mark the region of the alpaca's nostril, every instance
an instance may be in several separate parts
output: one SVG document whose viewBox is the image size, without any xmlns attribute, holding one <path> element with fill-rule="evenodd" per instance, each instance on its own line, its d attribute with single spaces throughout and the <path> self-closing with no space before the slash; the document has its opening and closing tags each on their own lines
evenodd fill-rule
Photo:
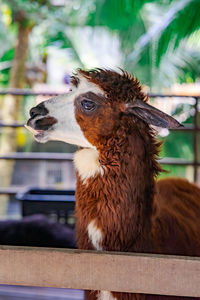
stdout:
<svg viewBox="0 0 200 300">
<path fill-rule="evenodd" d="M 37 107 L 35 107 L 30 110 L 30 114 L 31 118 L 33 118 L 40 114 L 39 109 L 38 111 Z"/>
<path fill-rule="evenodd" d="M 46 108 L 43 103 L 40 103 L 40 104 L 35 107 L 34 107 L 30 110 L 30 114 L 31 118 L 33 118 L 39 115 L 44 116 L 48 114 L 48 110 Z"/>
</svg>

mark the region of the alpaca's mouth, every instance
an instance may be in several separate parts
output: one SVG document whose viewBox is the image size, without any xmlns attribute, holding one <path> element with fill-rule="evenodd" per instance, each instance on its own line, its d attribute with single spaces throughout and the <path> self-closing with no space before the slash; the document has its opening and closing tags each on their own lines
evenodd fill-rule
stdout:
<svg viewBox="0 0 200 300">
<path fill-rule="evenodd" d="M 37 138 L 43 135 L 44 131 L 42 130 L 37 130 L 28 125 L 24 125 L 24 127 L 30 131 L 32 134 L 33 132 L 34 137 Z"/>
<path fill-rule="evenodd" d="M 35 129 L 40 131 L 43 130 L 41 131 L 46 131 L 50 129 L 53 125 L 57 123 L 57 120 L 55 118 L 48 116 L 47 117 L 41 118 L 36 120 L 34 125 Z"/>
<path fill-rule="evenodd" d="M 37 141 L 41 142 L 45 142 L 46 138 L 44 141 L 43 140 L 45 137 L 47 132 L 51 130 L 53 125 L 57 123 L 57 121 L 55 118 L 48 116 L 46 117 L 34 118 L 30 118 L 25 126 L 29 131 L 33 133 L 34 137 Z"/>
</svg>

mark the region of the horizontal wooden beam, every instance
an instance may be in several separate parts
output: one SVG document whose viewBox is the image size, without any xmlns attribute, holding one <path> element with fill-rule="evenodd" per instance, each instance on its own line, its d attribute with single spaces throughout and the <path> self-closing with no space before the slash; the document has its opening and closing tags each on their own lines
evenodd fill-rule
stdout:
<svg viewBox="0 0 200 300">
<path fill-rule="evenodd" d="M 126 253 L 108 252 L 84 251 L 65 249 L 39 248 L 3 246 L 0 247 L 0 284 L 51 287 L 64 288 L 102 290 L 109 290 L 125 292 L 131 292 L 155 294 L 172 295 L 200 297 L 200 258 L 171 256 Z"/>
</svg>

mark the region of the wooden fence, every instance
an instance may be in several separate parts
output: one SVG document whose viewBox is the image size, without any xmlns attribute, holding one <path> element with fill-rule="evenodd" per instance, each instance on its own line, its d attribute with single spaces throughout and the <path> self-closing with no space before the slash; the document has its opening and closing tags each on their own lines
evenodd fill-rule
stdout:
<svg viewBox="0 0 200 300">
<path fill-rule="evenodd" d="M 0 284 L 49 287 L 100 290 L 108 290 L 126 292 L 155 294 L 200 297 L 200 258 L 194 257 L 174 256 L 146 254 L 107 252 L 73 250 L 69 249 L 40 248 L 4 246 L 0 246 Z"/>
</svg>

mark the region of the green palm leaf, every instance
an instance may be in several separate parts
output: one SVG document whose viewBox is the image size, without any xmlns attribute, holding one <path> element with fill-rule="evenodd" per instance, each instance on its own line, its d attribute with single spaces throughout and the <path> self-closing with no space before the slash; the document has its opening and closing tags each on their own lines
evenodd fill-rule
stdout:
<svg viewBox="0 0 200 300">
<path fill-rule="evenodd" d="M 166 9 L 165 5 L 160 6 L 160 9 L 162 17 L 161 17 L 159 22 L 155 22 L 136 42 L 134 46 L 133 50 L 129 56 L 129 60 L 133 60 L 136 63 L 140 58 L 145 48 L 152 44 L 157 39 L 156 62 L 157 67 L 160 62 L 162 57 L 166 52 L 169 46 L 173 42 L 173 48 L 175 49 L 183 38 L 187 37 L 200 28 L 200 10 L 199 8 L 200 4 L 199 0 L 180 0 L 178 1 L 173 1 L 168 8 L 166 12 L 162 15 L 162 9 Z"/>
</svg>

